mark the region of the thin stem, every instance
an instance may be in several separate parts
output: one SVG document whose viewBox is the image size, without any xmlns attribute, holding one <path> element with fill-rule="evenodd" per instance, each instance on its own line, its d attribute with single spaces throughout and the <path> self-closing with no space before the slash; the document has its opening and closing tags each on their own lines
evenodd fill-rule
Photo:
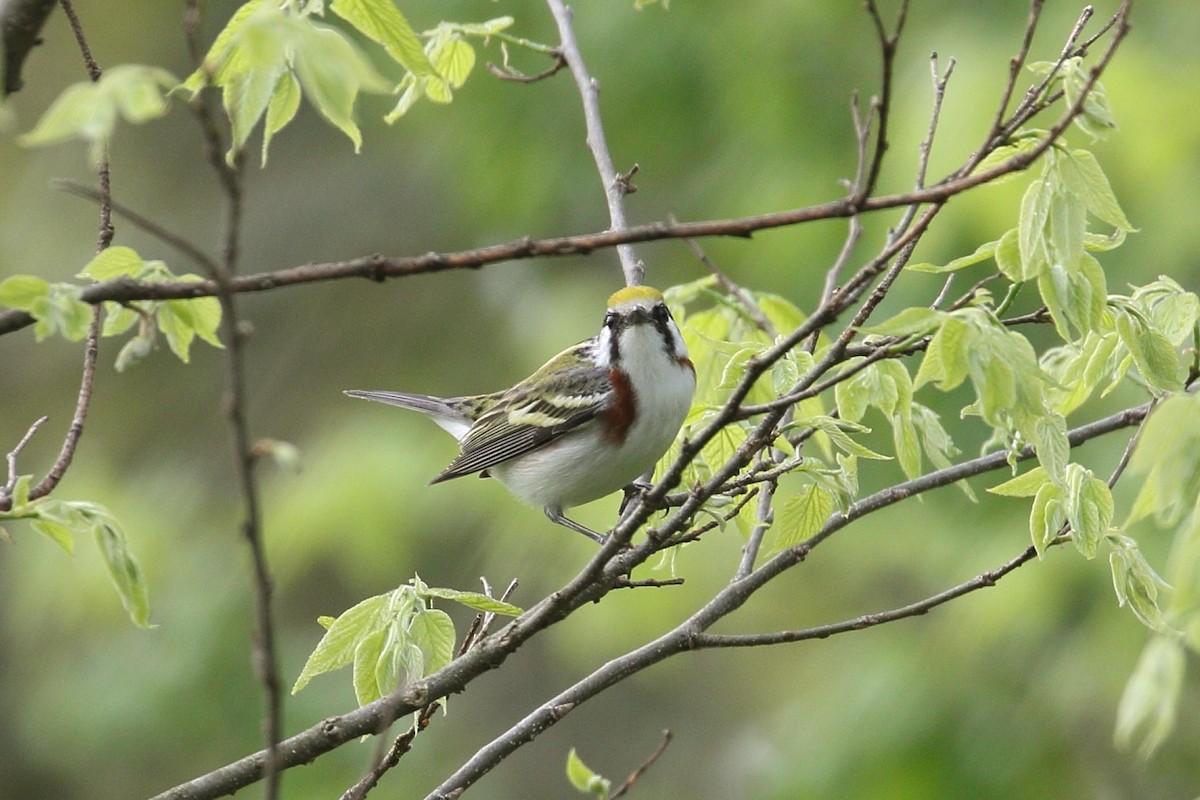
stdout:
<svg viewBox="0 0 1200 800">
<path fill-rule="evenodd" d="M 546 0 L 559 32 L 561 44 L 557 50 L 565 60 L 574 78 L 581 97 L 587 133 L 586 142 L 591 151 L 605 191 L 612 232 L 623 232 L 629 227 L 624 208 L 624 197 L 628 189 L 628 182 L 619 179 L 607 143 L 599 107 L 599 84 L 588 72 L 574 32 L 571 10 L 560 0 Z M 638 261 L 631 245 L 623 242 L 616 247 L 627 285 L 637 285 L 643 283 L 644 265 Z"/>
<path fill-rule="evenodd" d="M 11 507 L 12 499 L 18 477 L 16 462 L 18 457 L 38 430 L 50 417 L 43 416 L 34 421 L 19 441 L 7 455 L 6 460 L 8 475 L 5 485 L 0 488 L 0 511 L 8 511 Z"/>
<path fill-rule="evenodd" d="M 669 730 L 664 730 L 661 741 L 652 753 L 628 776 L 624 782 L 609 794 L 608 800 L 617 800 L 628 792 L 648 769 L 663 755 L 673 739 L 673 733 Z"/>
<path fill-rule="evenodd" d="M 254 472 L 256 458 L 250 433 L 246 404 L 245 343 L 247 334 L 241 323 L 233 285 L 238 262 L 243 211 L 243 196 L 239 155 L 230 164 L 224 156 L 225 140 L 210 109 L 205 93 L 190 105 L 200 126 L 208 159 L 226 196 L 226 209 L 224 241 L 220 260 L 206 262 L 222 308 L 222 338 L 226 345 L 226 369 L 227 395 L 225 405 L 243 507 L 242 533 L 250 552 L 254 576 L 255 604 L 255 624 L 252 659 L 256 676 L 263 689 L 264 703 L 262 727 L 266 745 L 262 776 L 265 800 L 275 800 L 279 794 L 279 779 L 284 763 L 278 746 L 282 736 L 283 690 L 279 667 L 273 617 L 273 584 L 267 560 L 257 482 Z M 200 52 L 197 36 L 198 0 L 190 0 L 184 19 L 184 32 L 193 55 Z"/>
<path fill-rule="evenodd" d="M 864 614 L 841 622 L 801 629 L 752 634 L 715 634 L 704 632 L 693 635 L 693 649 L 765 646 L 827 638 L 841 633 L 856 631 L 924 614 L 946 603 L 980 589 L 994 586 L 1005 576 L 1036 557 L 1038 552 L 1031 545 L 1020 554 L 994 569 L 982 573 L 969 580 L 919 601 L 883 612 Z"/>
<path fill-rule="evenodd" d="M 109 204 L 112 211 L 123 217 L 135 226 L 178 250 L 190 258 L 211 275 L 216 269 L 216 262 L 198 247 L 183 237 L 168 230 L 159 224 L 118 202 L 110 199 Z M 105 196 L 103 192 L 70 179 L 56 179 L 51 182 L 55 187 L 74 195 L 100 202 Z"/>
</svg>

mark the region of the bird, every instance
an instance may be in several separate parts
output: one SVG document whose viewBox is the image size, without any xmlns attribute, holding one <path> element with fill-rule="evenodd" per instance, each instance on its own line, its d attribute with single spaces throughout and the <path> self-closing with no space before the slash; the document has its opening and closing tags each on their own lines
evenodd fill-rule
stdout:
<svg viewBox="0 0 1200 800">
<path fill-rule="evenodd" d="M 429 483 L 433 484 L 471 474 L 497 478 L 517 499 L 541 508 L 550 520 L 601 543 L 605 537 L 565 516 L 564 510 L 595 500 L 632 484 L 653 467 L 674 441 L 690 409 L 696 385 L 695 371 L 680 331 L 660 292 L 647 285 L 625 286 L 610 296 L 599 333 L 559 353 L 528 377 L 509 388 L 488 394 L 448 397 L 390 391 L 346 390 L 346 395 L 421 412 L 459 441 L 460 453 Z"/>
</svg>

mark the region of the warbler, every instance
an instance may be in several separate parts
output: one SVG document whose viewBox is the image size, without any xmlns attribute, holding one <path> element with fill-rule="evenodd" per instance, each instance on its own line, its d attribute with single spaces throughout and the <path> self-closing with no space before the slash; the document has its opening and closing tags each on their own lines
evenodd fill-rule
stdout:
<svg viewBox="0 0 1200 800">
<path fill-rule="evenodd" d="M 530 376 L 508 389 L 488 394 L 454 397 L 443 397 L 387 391 L 347 390 L 346 395 L 411 409 L 423 413 L 459 440 L 460 452 L 431 484 L 474 473 L 497 478 L 520 500 L 543 508 L 548 519 L 602 543 L 603 536 L 563 515 L 565 510 L 620 490 L 652 468 L 673 442 L 689 409 L 695 389 L 695 371 L 678 328 L 659 291 L 645 285 L 623 288 L 611 295 L 600 333 L 559 353 Z"/>
</svg>

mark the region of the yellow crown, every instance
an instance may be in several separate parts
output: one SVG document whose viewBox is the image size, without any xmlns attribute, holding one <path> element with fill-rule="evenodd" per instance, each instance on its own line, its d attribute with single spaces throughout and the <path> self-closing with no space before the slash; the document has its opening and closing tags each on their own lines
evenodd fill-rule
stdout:
<svg viewBox="0 0 1200 800">
<path fill-rule="evenodd" d="M 622 288 L 611 295 L 606 307 L 611 308 L 637 300 L 656 301 L 662 301 L 663 297 L 660 291 L 649 286 L 641 285 Z"/>
</svg>

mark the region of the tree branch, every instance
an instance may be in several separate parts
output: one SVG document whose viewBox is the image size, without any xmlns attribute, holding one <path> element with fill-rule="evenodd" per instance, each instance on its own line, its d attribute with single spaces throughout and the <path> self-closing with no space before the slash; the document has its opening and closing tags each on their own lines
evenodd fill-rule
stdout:
<svg viewBox="0 0 1200 800">
<path fill-rule="evenodd" d="M 620 178 L 615 168 L 609 151 L 599 107 L 599 84 L 588 71 L 576 38 L 572 22 L 573 12 L 560 0 L 547 0 L 560 35 L 561 45 L 557 49 L 572 74 L 581 97 L 587 133 L 586 142 L 592 154 L 604 188 L 612 231 L 621 232 L 629 228 L 624 207 L 624 198 L 628 191 L 628 182 Z M 640 263 L 629 243 L 623 243 L 616 246 L 627 286 L 638 285 L 643 282 L 644 264 Z"/>
<path fill-rule="evenodd" d="M 204 92 L 191 103 L 191 108 L 200 126 L 208 159 L 226 198 L 224 241 L 220 260 L 206 262 L 222 311 L 221 327 L 226 347 L 227 396 L 225 406 L 243 507 L 242 533 L 249 549 L 254 573 L 255 621 L 252 656 L 255 675 L 262 687 L 264 698 L 262 729 L 266 742 L 262 764 L 265 800 L 278 798 L 282 761 L 279 744 L 282 734 L 283 690 L 278 660 L 272 608 L 273 584 L 267 560 L 257 482 L 254 472 L 256 456 L 249 427 L 246 405 L 245 343 L 247 334 L 241 323 L 233 283 L 237 272 L 243 211 L 243 196 L 240 152 L 230 164 L 224 156 L 226 141 L 209 106 L 210 93 Z M 194 56 L 201 52 L 198 39 L 199 0 L 189 0 L 183 19 L 183 28 L 189 51 Z"/>
<path fill-rule="evenodd" d="M 0 96 L 11 94 L 20 90 L 23 85 L 21 73 L 24 62 L 33 48 L 41 43 L 41 30 L 56 4 L 56 0 L 8 0 L 0 3 L 0 50 L 3 54 L 2 77 Z"/>
</svg>

